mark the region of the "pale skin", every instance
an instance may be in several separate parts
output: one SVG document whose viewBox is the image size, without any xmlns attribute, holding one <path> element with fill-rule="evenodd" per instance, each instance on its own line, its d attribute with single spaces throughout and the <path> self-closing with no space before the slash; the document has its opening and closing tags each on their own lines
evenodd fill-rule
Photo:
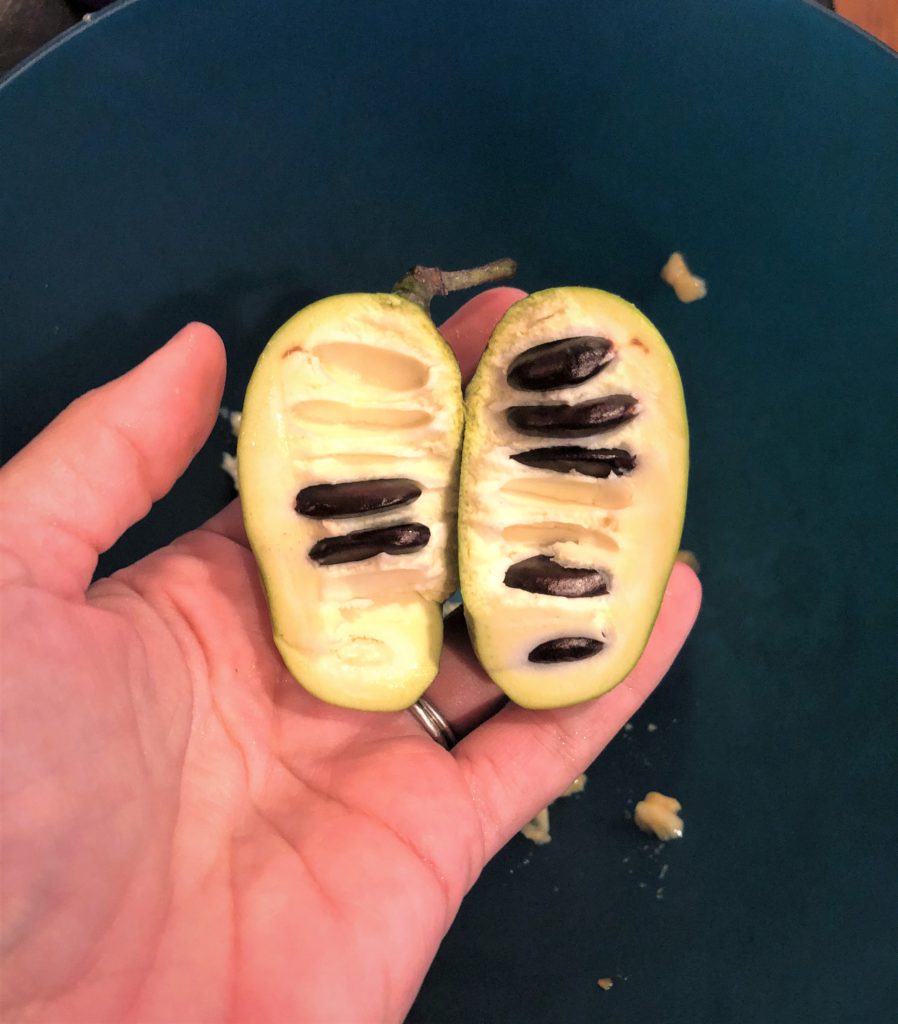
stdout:
<svg viewBox="0 0 898 1024">
<path fill-rule="evenodd" d="M 114 576 L 91 584 L 97 557 L 173 485 L 209 434 L 218 412 L 225 372 L 223 344 L 212 329 L 194 323 L 130 373 L 78 400 L 0 471 L 0 571 L 3 655 L 0 833 L 2 917 L 0 1015 L 4 1020 L 118 1022 L 401 1021 L 461 901 L 490 857 L 587 767 L 661 680 L 699 612 L 700 586 L 690 568 L 675 567 L 649 646 L 626 682 L 598 701 L 551 713 L 504 706 L 479 725 L 500 704 L 458 628 L 450 629 L 432 698 L 465 736 L 449 754 L 405 712 L 381 714 L 339 710 L 308 695 L 286 672 L 273 646 L 266 606 L 235 503 L 208 523 Z M 502 288 L 478 296 L 443 327 L 468 374 L 495 321 L 520 292 Z"/>
</svg>

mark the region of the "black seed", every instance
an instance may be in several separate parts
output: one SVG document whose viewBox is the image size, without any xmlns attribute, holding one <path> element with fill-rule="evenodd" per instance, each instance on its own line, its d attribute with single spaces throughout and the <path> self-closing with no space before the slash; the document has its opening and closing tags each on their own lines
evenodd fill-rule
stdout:
<svg viewBox="0 0 898 1024">
<path fill-rule="evenodd" d="M 561 403 L 509 407 L 505 412 L 510 425 L 520 432 L 527 435 L 564 438 L 589 436 L 608 431 L 634 418 L 639 412 L 637 399 L 629 395 L 613 395 L 573 405 Z"/>
<path fill-rule="evenodd" d="M 421 494 L 421 487 L 413 480 L 401 478 L 351 481 L 343 483 L 312 485 L 301 490 L 297 496 L 295 506 L 297 512 L 307 517 L 317 519 L 350 517 L 374 513 L 403 506 L 416 500 Z"/>
<path fill-rule="evenodd" d="M 617 476 L 628 474 L 636 467 L 636 456 L 623 449 L 615 448 L 604 448 L 592 449 L 580 446 L 559 446 L 555 447 L 539 448 L 521 452 L 511 456 L 513 460 L 530 467 L 562 473 L 573 473 L 596 478 L 607 478 L 612 472 Z"/>
<path fill-rule="evenodd" d="M 430 529 L 421 523 L 406 523 L 385 527 L 351 532 L 345 535 L 325 538 L 317 542 L 309 551 L 310 558 L 322 565 L 331 565 L 366 560 L 379 554 L 400 555 L 422 549 L 430 540 Z"/>
<path fill-rule="evenodd" d="M 530 662 L 539 663 L 555 663 L 581 660 L 595 655 L 604 647 L 603 642 L 596 639 L 585 637 L 563 637 L 540 644 L 531 651 L 528 657 Z"/>
<path fill-rule="evenodd" d="M 507 373 L 508 384 L 516 389 L 542 391 L 581 384 L 594 376 L 613 358 L 614 348 L 609 340 L 601 337 L 577 336 L 538 345 L 518 355 L 511 363 Z"/>
<path fill-rule="evenodd" d="M 505 585 L 511 588 L 524 590 L 533 593 L 569 598 L 584 598 L 598 596 L 608 593 L 610 586 L 609 575 L 603 570 L 590 568 L 564 567 L 548 556 L 538 555 L 521 561 L 509 567 L 504 578 Z"/>
</svg>

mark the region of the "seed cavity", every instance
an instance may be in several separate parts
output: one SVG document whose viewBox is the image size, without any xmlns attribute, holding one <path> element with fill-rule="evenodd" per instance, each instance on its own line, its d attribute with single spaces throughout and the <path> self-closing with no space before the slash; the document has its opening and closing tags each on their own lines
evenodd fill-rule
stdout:
<svg viewBox="0 0 898 1024">
<path fill-rule="evenodd" d="M 530 523 L 516 524 L 505 527 L 502 532 L 503 540 L 512 544 L 521 543 L 531 547 L 546 548 L 556 544 L 574 542 L 612 552 L 618 551 L 619 547 L 615 540 L 605 532 L 572 523 L 549 521 L 540 523 Z"/>
<path fill-rule="evenodd" d="M 418 523 L 407 523 L 352 532 L 342 536 L 322 538 L 309 550 L 309 557 L 320 565 L 332 565 L 366 560 L 380 554 L 399 555 L 410 553 L 423 548 L 429 541 L 431 535 L 428 526 Z"/>
<path fill-rule="evenodd" d="M 506 411 L 507 422 L 519 432 L 528 435 L 556 438 L 570 438 L 585 437 L 609 431 L 633 419 L 639 412 L 637 399 L 630 395 L 612 395 L 576 404 L 558 403 L 509 407 Z"/>
<path fill-rule="evenodd" d="M 587 637 L 562 637 L 539 644 L 529 653 L 528 660 L 534 663 L 553 663 L 577 661 L 592 657 L 601 651 L 604 645 L 602 641 Z"/>
<path fill-rule="evenodd" d="M 548 556 L 538 555 L 518 562 L 509 567 L 504 578 L 505 585 L 514 589 L 519 589 L 532 593 L 568 598 L 585 598 L 606 595 L 611 587 L 608 572 L 600 569 L 563 566 Z"/>
<path fill-rule="evenodd" d="M 293 462 L 294 468 L 298 471 L 304 470 L 310 462 L 316 464 L 326 460 L 334 461 L 340 465 L 349 468 L 359 467 L 363 470 L 372 466 L 387 466 L 393 469 L 408 465 L 408 457 L 389 453 L 360 450 L 356 447 L 352 452 L 342 451 L 319 450 L 301 458 L 296 458 Z"/>
<path fill-rule="evenodd" d="M 384 665 L 390 660 L 391 654 L 390 648 L 382 641 L 375 638 L 365 637 L 354 637 L 337 650 L 337 657 L 344 663 L 355 666 L 367 666 Z"/>
<path fill-rule="evenodd" d="M 607 338 L 588 336 L 574 336 L 538 345 L 518 355 L 509 366 L 507 379 L 510 386 L 519 390 L 543 391 L 582 384 L 596 375 L 614 356 L 614 347 Z"/>
<path fill-rule="evenodd" d="M 314 519 L 343 518 L 370 514 L 400 507 L 414 502 L 422 493 L 419 485 L 413 480 L 402 478 L 387 478 L 385 479 L 360 480 L 341 483 L 312 485 L 302 489 L 297 496 L 295 507 L 299 514 Z"/>
<path fill-rule="evenodd" d="M 339 384 L 359 385 L 397 392 L 416 390 L 426 385 L 430 370 L 424 363 L 415 358 L 388 348 L 352 342 L 329 342 L 314 346 L 311 352 L 326 373 Z"/>
<path fill-rule="evenodd" d="M 629 481 L 616 478 L 605 480 L 598 479 L 592 480 L 558 477 L 515 478 L 502 485 L 501 492 L 515 499 L 531 502 L 535 499 L 544 502 L 574 504 L 592 508 L 619 509 L 629 507 L 633 501 L 633 487 Z"/>
<path fill-rule="evenodd" d="M 558 446 L 554 447 L 539 448 L 521 452 L 511 456 L 513 460 L 530 467 L 560 473 L 575 473 L 580 475 L 603 479 L 613 474 L 619 476 L 631 473 L 636 465 L 636 456 L 623 449 L 617 448 L 602 448 L 592 449 L 581 446 Z"/>
<path fill-rule="evenodd" d="M 418 409 L 397 409 L 359 406 L 335 401 L 319 400 L 297 402 L 291 406 L 291 411 L 297 419 L 309 425 L 321 425 L 329 428 L 338 427 L 371 430 L 386 430 L 405 429 L 423 426 L 431 422 L 432 418 L 431 413 Z"/>
<path fill-rule="evenodd" d="M 346 604 L 355 600 L 378 602 L 386 600 L 395 600 L 398 596 L 407 595 L 411 592 L 419 592 L 422 585 L 422 570 L 418 568 L 400 568 L 366 567 L 358 566 L 349 574 L 326 573 L 322 582 L 322 595 L 327 600 L 342 603 L 341 615 L 351 619 L 351 611 L 347 613 Z"/>
</svg>

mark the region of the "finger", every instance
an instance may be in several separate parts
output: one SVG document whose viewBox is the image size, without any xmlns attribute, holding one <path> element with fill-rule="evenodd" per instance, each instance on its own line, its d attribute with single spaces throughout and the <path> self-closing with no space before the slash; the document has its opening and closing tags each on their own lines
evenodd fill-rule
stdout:
<svg viewBox="0 0 898 1024">
<path fill-rule="evenodd" d="M 99 555 L 171 488 L 206 439 L 217 417 L 225 376 L 225 356 L 221 339 L 210 327 L 193 323 L 129 373 L 77 399 L 0 471 L 0 519 L 9 552 L 0 561 L 0 582 L 18 578 L 68 596 L 84 591 L 90 581 Z"/>
<path fill-rule="evenodd" d="M 440 331 L 455 353 L 461 369 L 463 383 L 467 383 L 473 373 L 492 332 L 498 322 L 512 304 L 526 297 L 527 293 L 513 287 L 499 287 L 480 293 L 464 305 L 443 324 Z"/>
<path fill-rule="evenodd" d="M 460 742 L 453 752 L 469 784 L 474 804 L 481 813 L 488 857 L 493 855 L 517 831 L 541 809 L 549 804 L 585 769 L 631 717 L 663 677 L 684 642 L 696 618 L 701 600 L 701 587 L 695 574 L 687 566 L 677 563 L 669 581 L 663 604 L 647 647 L 635 668 L 619 686 L 598 700 L 555 711 L 531 711 L 510 704 Z"/>
<path fill-rule="evenodd" d="M 240 498 L 236 498 L 227 505 L 206 522 L 200 529 L 223 536 L 248 549 L 249 543 L 244 526 Z"/>
<path fill-rule="evenodd" d="M 469 639 L 463 613 L 461 608 L 446 618 L 444 625 L 444 643 L 438 675 L 424 695 L 449 722 L 457 738 L 462 737 L 481 724 L 508 701 L 503 693 L 488 677 L 478 662 Z"/>
</svg>

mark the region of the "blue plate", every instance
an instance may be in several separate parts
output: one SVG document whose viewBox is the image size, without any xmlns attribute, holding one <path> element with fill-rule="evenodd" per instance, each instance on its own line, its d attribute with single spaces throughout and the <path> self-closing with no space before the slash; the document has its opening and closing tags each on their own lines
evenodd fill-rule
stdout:
<svg viewBox="0 0 898 1024">
<path fill-rule="evenodd" d="M 256 354 L 273 329 L 299 306 L 328 292 L 385 288 L 414 261 L 461 266 L 508 254 L 519 259 L 522 287 L 594 283 L 640 304 L 671 342 L 685 381 L 695 457 L 685 543 L 699 554 L 707 601 L 697 630 L 666 684 L 591 771 L 588 791 L 553 810 L 554 843 L 539 850 L 515 839 L 488 869 L 449 934 L 411 1015 L 411 1021 L 871 1022 L 890 1019 L 896 1004 L 895 656 L 895 385 L 898 366 L 898 64 L 890 52 L 825 12 L 795 0 L 631 0 L 422 4 L 306 0 L 301 4 L 140 0 L 111 9 L 9 77 L 0 91 L 0 193 L 4 447 L 14 452 L 77 393 L 130 366 L 190 318 L 206 319 L 224 334 L 230 355 L 227 403 L 237 408 Z M 217 462 L 229 439 L 224 422 L 184 480 L 103 562 L 106 570 L 198 523 L 231 495 Z M 686 808 L 686 840 L 660 849 L 634 830 L 624 813 L 650 787 L 675 794 Z M 657 277 L 675 248 L 710 282 L 707 299 L 685 307 Z"/>
</svg>

